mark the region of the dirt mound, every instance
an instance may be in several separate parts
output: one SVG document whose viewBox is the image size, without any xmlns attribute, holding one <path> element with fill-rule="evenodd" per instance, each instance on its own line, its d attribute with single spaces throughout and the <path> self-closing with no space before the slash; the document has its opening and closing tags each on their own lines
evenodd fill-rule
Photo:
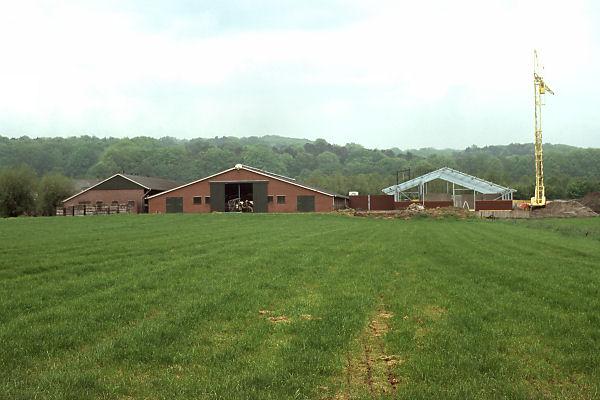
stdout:
<svg viewBox="0 0 600 400">
<path fill-rule="evenodd" d="M 342 208 L 344 209 L 339 209 L 332 212 L 334 214 L 345 215 L 350 216 L 354 216 L 356 210 L 352 208 Z"/>
<path fill-rule="evenodd" d="M 464 208 L 452 207 L 436 207 L 438 208 L 426 209 L 427 215 L 435 218 L 456 217 L 454 218 L 464 219 L 468 218 L 473 217 L 474 213 L 469 210 Z"/>
<path fill-rule="evenodd" d="M 406 210 L 416 212 L 421 212 L 425 210 L 425 207 L 422 205 L 418 203 L 411 203 L 406 209 Z"/>
<path fill-rule="evenodd" d="M 588 207 L 597 213 L 600 213 L 600 192 L 591 192 L 584 196 L 584 197 L 581 201 L 582 204 Z"/>
<path fill-rule="evenodd" d="M 421 217 L 443 218 L 452 217 L 461 219 L 470 218 L 473 214 L 469 210 L 452 207 L 433 208 L 427 209 L 419 204 L 411 204 L 409 207 L 403 210 L 375 211 L 355 211 L 347 214 L 359 217 L 364 217 L 390 219 L 409 219 Z"/>
<path fill-rule="evenodd" d="M 548 202 L 545 207 L 533 209 L 530 214 L 532 218 L 540 218 L 555 217 L 559 218 L 572 217 L 588 217 L 599 216 L 593 210 L 577 201 L 571 200 L 557 200 Z"/>
</svg>

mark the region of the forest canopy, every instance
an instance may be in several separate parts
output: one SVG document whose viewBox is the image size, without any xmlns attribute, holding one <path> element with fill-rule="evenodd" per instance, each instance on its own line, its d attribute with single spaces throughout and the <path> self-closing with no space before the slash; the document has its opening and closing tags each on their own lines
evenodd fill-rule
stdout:
<svg viewBox="0 0 600 400">
<path fill-rule="evenodd" d="M 28 166 L 39 176 L 54 172 L 73 178 L 104 178 L 118 172 L 162 177 L 185 182 L 203 177 L 241 163 L 289 176 L 310 184 L 341 193 L 346 193 L 350 190 L 376 194 L 383 188 L 396 183 L 396 171 L 410 169 L 412 178 L 443 166 L 447 166 L 518 190 L 517 198 L 531 198 L 534 182 L 533 144 L 514 144 L 482 147 L 472 146 L 463 150 L 433 149 L 402 150 L 397 148 L 383 149 L 368 149 L 358 144 L 334 145 L 322 139 L 310 140 L 271 136 L 237 138 L 223 137 L 187 139 L 138 137 L 128 138 L 100 138 L 89 136 L 62 138 L 11 138 L 0 136 L 0 168 L 13 168 Z M 600 191 L 600 149 L 580 148 L 564 145 L 544 144 L 546 191 L 548 198 L 569 198 L 580 197 L 590 191 Z M 399 176 L 408 178 L 407 172 Z"/>
</svg>

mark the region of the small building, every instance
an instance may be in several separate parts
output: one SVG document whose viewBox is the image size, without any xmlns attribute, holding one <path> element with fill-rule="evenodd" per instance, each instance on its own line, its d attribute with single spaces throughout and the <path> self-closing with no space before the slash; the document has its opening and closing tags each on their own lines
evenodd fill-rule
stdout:
<svg viewBox="0 0 600 400">
<path fill-rule="evenodd" d="M 126 204 L 128 212 L 135 213 L 140 213 L 147 212 L 147 197 L 173 188 L 179 185 L 179 183 L 161 178 L 134 175 L 118 173 L 83 190 L 63 201 L 63 205 L 65 209 L 72 209 L 75 207 L 84 205 L 91 206 L 113 206 Z"/>
<path fill-rule="evenodd" d="M 447 167 L 444 167 L 405 182 L 382 189 L 385 194 L 394 196 L 395 202 L 412 201 L 417 200 L 426 205 L 452 206 L 474 210 L 499 210 L 512 209 L 513 194 L 517 191 Z"/>
<path fill-rule="evenodd" d="M 327 212 L 347 207 L 348 197 L 299 183 L 295 179 L 238 163 L 236 166 L 215 174 L 148 197 L 149 213 L 204 213 L 214 211 L 220 212 L 239 211 L 232 204 L 246 203 L 251 205 L 250 210 L 254 212 L 274 212 L 278 213 L 297 212 Z"/>
</svg>

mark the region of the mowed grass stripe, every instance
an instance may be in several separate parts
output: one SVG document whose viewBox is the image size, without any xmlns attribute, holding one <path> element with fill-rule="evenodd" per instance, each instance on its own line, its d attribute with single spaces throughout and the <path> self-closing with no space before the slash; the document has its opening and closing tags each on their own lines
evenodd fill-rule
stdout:
<svg viewBox="0 0 600 400">
<path fill-rule="evenodd" d="M 74 295 L 94 289 L 94 285 L 114 285 L 117 278 L 126 281 L 127 276 L 141 272 L 134 269 L 127 269 L 127 261 L 135 260 L 136 265 L 151 267 L 160 262 L 168 262 L 174 254 L 178 254 L 177 262 L 181 262 L 182 254 L 186 254 L 186 259 L 189 263 L 194 260 L 206 259 L 205 251 L 222 251 L 214 243 L 229 243 L 237 241 L 247 241 L 251 237 L 255 236 L 251 234 L 252 227 L 243 227 L 234 232 L 213 230 L 212 237 L 207 237 L 210 233 L 205 233 L 199 237 L 199 243 L 194 232 L 186 232 L 179 235 L 181 240 L 165 249 L 165 236 L 159 235 L 154 235 L 143 241 L 144 245 L 137 248 L 129 248 L 130 254 L 126 258 L 122 253 L 110 251 L 111 246 L 120 244 L 118 240 L 106 242 L 104 246 L 95 250 L 94 257 L 85 256 L 72 262 L 68 257 L 61 256 L 61 260 L 69 259 L 68 265 L 54 271 L 54 276 L 25 276 L 19 279 L 30 282 L 5 282 L 7 291 L 13 301 L 19 300 L 13 296 L 14 288 L 24 284 L 30 284 L 31 292 L 22 292 L 23 296 L 28 299 L 35 298 L 39 300 L 39 304 L 47 304 L 49 299 L 54 298 L 58 301 L 63 302 L 67 299 L 62 296 L 63 293 L 50 293 L 42 299 L 36 285 L 41 282 L 69 280 L 69 287 L 62 286 L 56 290 Z M 290 240 L 292 235 L 284 226 L 271 233 L 281 241 Z M 101 274 L 106 282 L 98 282 L 98 276 L 97 272 Z M 90 280 L 89 285 L 81 284 L 86 280 Z M 34 291 L 36 296 L 31 296 Z"/>
<path fill-rule="evenodd" d="M 47 219 L 11 220 L 11 230 L 18 229 L 20 237 L 31 237 L 3 264 L 11 266 L 13 275 L 32 266 L 18 255 L 25 250 L 44 257 L 43 247 L 56 247 L 61 241 L 55 235 L 47 241 L 31 232 L 52 232 L 59 229 L 92 241 L 110 232 L 113 238 L 95 252 L 77 245 L 62 262 L 69 273 L 1 280 L 3 300 L 13 293 L 20 298 L 5 315 L 31 314 L 9 329 L 0 330 L 0 346 L 9 350 L 0 373 L 1 390 L 12 398 L 270 398 L 324 398 L 340 393 L 346 360 L 357 352 L 356 342 L 382 304 L 392 315 L 389 332 L 382 339 L 383 350 L 402 361 L 393 367 L 400 384 L 383 398 L 593 398 L 598 392 L 598 320 L 594 287 L 600 275 L 593 265 L 600 252 L 576 227 L 574 236 L 544 228 L 533 242 L 514 239 L 537 232 L 530 225 L 489 223 L 482 221 L 414 221 L 370 220 L 329 215 L 168 215 L 107 218 Z M 28 309 L 37 292 L 62 293 L 66 300 L 52 296 L 36 310 Z M 99 268 L 71 270 L 71 258 L 79 259 L 92 257 Z M 121 240 L 132 237 L 142 238 L 148 249 L 122 247 Z M 272 323 L 268 316 L 285 316 L 290 322 Z M 57 266 L 61 252 L 53 250 L 50 257 Z M 542 268 L 537 260 L 542 256 L 549 258 Z M 371 398 L 368 388 L 356 395 Z M 9 236 L 3 227 L 0 223 L 0 237 Z M 261 316 L 260 309 L 272 312 Z"/>
<path fill-rule="evenodd" d="M 547 244 L 556 235 L 544 233 L 537 237 L 530 232 L 526 232 L 533 236 L 532 240 L 516 241 L 497 232 L 487 230 L 478 234 L 484 243 L 491 243 L 475 250 L 480 253 L 475 257 L 486 258 L 496 257 L 505 260 L 505 265 L 492 263 L 489 267 L 495 267 L 496 273 L 494 281 L 509 279 L 515 289 L 535 288 L 536 293 L 546 301 L 548 292 L 555 294 L 554 299 L 567 298 L 561 305 L 570 310 L 575 310 L 583 304 L 573 300 L 583 293 L 591 299 L 600 300 L 600 277 L 597 273 L 600 260 L 597 250 L 592 241 L 574 240 L 565 238 L 557 243 Z M 533 256 L 526 253 L 525 249 L 537 249 L 538 253 Z M 578 259 L 577 268 L 570 268 L 573 259 Z M 535 295 L 532 291 L 525 293 L 529 297 Z M 540 276 L 553 278 L 539 280 Z M 477 240 L 474 236 L 469 240 Z"/>
<path fill-rule="evenodd" d="M 321 234 L 326 235 L 332 237 L 330 234 L 330 232 L 324 232 Z M 300 244 L 299 248 L 302 249 L 303 249 L 306 247 L 302 244 Z"/>
<path fill-rule="evenodd" d="M 114 257 L 126 255 L 135 256 L 148 254 L 159 255 L 164 252 L 164 235 L 175 234 L 182 239 L 180 243 L 189 244 L 190 235 L 196 235 L 196 239 L 202 239 L 207 243 L 214 243 L 214 239 L 224 239 L 224 237 L 211 237 L 215 221 L 208 221 L 208 225 L 203 222 L 203 230 L 199 230 L 193 225 L 191 230 L 184 229 L 178 224 L 167 224 L 167 229 L 156 229 L 162 226 L 157 224 L 152 231 L 144 230 L 136 233 L 136 241 L 128 240 L 121 235 L 114 235 L 112 231 L 124 229 L 131 218 L 144 218 L 140 216 L 117 216 L 112 218 L 122 218 L 116 222 L 122 223 L 111 227 L 111 232 L 97 229 L 89 231 L 73 233 L 68 229 L 60 234 L 58 240 L 54 234 L 55 242 L 50 244 L 58 244 L 58 247 L 50 247 L 45 256 L 41 259 L 37 253 L 25 252 L 28 247 L 32 244 L 30 240 L 20 240 L 20 248 L 14 250 L 20 252 L 23 263 L 43 264 L 46 260 L 54 262 L 53 266 L 61 266 L 55 259 L 72 258 L 76 256 L 72 264 L 76 266 L 85 266 L 85 261 L 91 256 L 107 255 L 102 250 L 111 249 L 110 255 Z M 91 223 L 106 224 L 106 217 L 89 217 Z M 227 232 L 231 236 L 236 236 L 245 232 Z M 32 236 L 34 244 L 37 240 L 37 233 Z M 155 247 L 152 242 L 163 244 Z"/>
<path fill-rule="evenodd" d="M 440 380 L 428 381 L 436 371 L 445 371 L 444 376 L 451 379 L 459 379 L 462 383 L 454 387 L 455 391 L 450 397 L 473 396 L 473 392 L 480 391 L 482 399 L 502 394 L 511 397 L 531 398 L 530 385 L 526 384 L 523 376 L 537 376 L 533 371 L 521 367 L 529 355 L 525 352 L 517 357 L 506 354 L 508 349 L 527 347 L 533 337 L 551 340 L 553 336 L 567 337 L 572 341 L 583 341 L 588 337 L 582 332 L 552 332 L 558 328 L 569 328 L 565 325 L 556 327 L 556 321 L 566 317 L 572 323 L 587 325 L 585 321 L 568 315 L 568 309 L 556 317 L 556 304 L 545 304 L 554 297 L 553 288 L 543 286 L 548 274 L 542 279 L 528 264 L 535 266 L 535 259 L 528 259 L 526 263 L 507 260 L 506 244 L 511 240 L 510 236 L 491 234 L 483 224 L 476 224 L 463 231 L 462 238 L 468 251 L 463 252 L 460 257 L 447 256 L 437 252 L 441 259 L 429 261 L 434 265 L 443 266 L 454 274 L 445 274 L 441 283 L 432 276 L 422 277 L 424 281 L 429 282 L 441 296 L 434 297 L 429 300 L 433 305 L 442 305 L 446 310 L 443 324 L 454 323 L 460 331 L 452 335 L 452 325 L 445 325 L 442 335 L 425 335 L 432 339 L 434 353 L 423 355 L 422 350 L 411 350 L 420 354 L 419 370 L 409 369 L 410 390 L 404 391 L 402 398 L 428 398 L 442 389 L 434 384 Z M 444 243 L 450 235 L 432 236 L 441 249 L 448 248 Z M 508 380 L 507 386 L 498 392 L 498 380 Z M 569 300 L 575 304 L 581 304 L 580 299 L 574 296 Z M 551 258 L 551 249 L 547 249 L 549 242 L 537 250 L 547 250 Z M 546 270 L 560 266 L 549 261 Z M 430 370 L 421 369 L 430 362 L 432 366 Z M 470 340 L 463 346 L 455 347 L 466 339 Z M 411 303 L 418 304 L 421 299 L 412 299 Z M 490 387 L 486 389 L 485 381 L 490 379 Z M 422 313 L 419 318 L 427 320 L 427 316 Z M 567 354 L 571 349 L 566 347 L 562 349 Z M 571 375 L 577 375 L 579 371 L 571 371 Z M 439 297 L 447 299 L 440 304 Z M 454 230 L 448 226 L 448 234 Z M 529 246 L 527 242 L 521 242 L 523 246 Z M 537 275 L 537 281 L 530 278 Z M 553 342 L 557 347 L 562 344 Z M 510 254 L 519 254 L 513 250 Z M 421 327 L 412 327 L 415 331 Z M 440 353 L 446 355 L 440 359 Z M 587 303 L 587 310 L 592 310 Z M 447 292 L 443 293 L 445 284 Z M 574 393 L 571 387 L 570 396 Z"/>
<path fill-rule="evenodd" d="M 129 259 L 124 265 L 120 264 L 108 274 L 103 272 L 101 276 L 105 281 L 100 284 L 103 288 L 98 288 L 95 282 L 98 278 L 96 274 L 88 279 L 81 279 L 69 283 L 65 289 L 61 289 L 61 292 L 72 293 L 78 293 L 78 296 L 68 297 L 62 297 L 56 300 L 58 310 L 55 314 L 52 305 L 37 312 L 30 312 L 24 316 L 20 316 L 16 326 L 12 324 L 5 324 L 3 330 L 10 331 L 17 329 L 21 329 L 21 325 L 33 324 L 37 318 L 41 321 L 57 319 L 57 314 L 69 309 L 73 311 L 81 309 L 77 305 L 87 302 L 94 303 L 101 299 L 110 299 L 117 295 L 126 293 L 131 290 L 131 279 L 141 272 L 129 267 L 134 266 L 142 260 L 144 277 L 138 277 L 142 285 L 147 282 L 161 282 L 159 275 L 168 271 L 171 279 L 175 278 L 180 274 L 187 274 L 187 268 L 196 262 L 200 257 L 193 255 L 184 257 L 184 263 L 180 258 L 175 261 L 170 257 L 161 263 L 152 264 L 140 259 Z M 209 251 L 202 256 L 201 263 L 209 263 L 211 257 L 222 249 L 213 246 Z M 243 242 L 250 248 L 255 244 L 250 239 Z M 82 283 L 93 285 L 94 287 L 85 286 L 78 290 Z M 113 259 L 111 258 L 103 263 L 110 265 Z M 152 288 L 152 283 L 143 290 Z M 84 313 L 78 317 L 82 318 L 87 315 Z M 241 236 L 247 236 L 242 231 Z M 70 315 L 71 320 L 76 315 Z M 232 239 L 237 240 L 236 234 Z M 217 236 L 216 240 L 222 239 Z M 49 295 L 56 295 L 55 292 Z"/>
<path fill-rule="evenodd" d="M 93 291 L 85 294 L 74 299 L 61 299 L 61 302 L 57 310 L 47 309 L 42 311 L 42 315 L 36 315 L 36 313 L 29 313 L 17 326 L 9 324 L 5 325 L 5 331 L 11 331 L 18 330 L 30 323 L 35 323 L 36 319 L 42 321 L 57 319 L 66 310 L 80 310 L 79 305 L 88 302 L 94 303 L 101 299 L 110 299 L 130 291 L 130 285 L 125 278 L 127 278 L 136 272 L 129 273 L 120 273 L 120 277 L 125 283 L 118 285 L 111 282 L 102 290 Z M 144 269 L 145 276 L 142 278 L 142 286 L 145 281 L 150 281 L 160 282 L 156 275 L 161 274 L 168 270 L 172 278 L 174 278 L 174 271 L 172 263 L 165 263 L 160 268 Z M 103 319 L 83 312 L 79 315 L 72 314 L 65 317 L 72 320 L 89 319 Z M 185 266 L 181 264 L 178 272 L 186 273 Z M 105 311 L 105 307 L 101 307 L 96 311 L 102 315 Z M 186 263 L 193 263 L 194 259 L 187 259 Z M 131 315 L 126 313 L 123 317 L 131 318 Z M 94 326 L 90 326 L 90 335 L 93 331 Z M 60 340 L 68 340 L 68 337 L 63 336 Z M 35 333 L 43 336 L 43 331 Z M 207 260 L 210 260 L 211 255 L 209 252 Z M 249 241 L 248 245 L 252 247 L 253 243 Z M 143 289 L 151 289 L 151 285 Z M 29 339 L 23 338 L 24 342 Z M 145 298 L 140 300 L 148 301 Z M 125 267 L 124 271 L 129 271 Z M 215 252 L 220 250 L 214 249 Z M 174 264 L 175 267 L 179 264 Z"/>
</svg>

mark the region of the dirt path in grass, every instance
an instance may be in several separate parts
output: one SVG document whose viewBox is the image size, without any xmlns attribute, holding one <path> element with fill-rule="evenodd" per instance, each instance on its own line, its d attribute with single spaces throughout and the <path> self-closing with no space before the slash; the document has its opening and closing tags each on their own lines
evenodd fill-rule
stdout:
<svg viewBox="0 0 600 400">
<path fill-rule="evenodd" d="M 390 321 L 394 316 L 391 312 L 387 311 L 384 305 L 380 304 L 376 312 L 357 340 L 358 344 L 357 351 L 348 354 L 342 380 L 341 390 L 333 396 L 324 398 L 336 400 L 360 398 L 365 396 L 378 397 L 382 395 L 395 393 L 401 381 L 394 371 L 394 366 L 405 362 L 400 356 L 389 354 L 385 346 L 384 337 L 390 330 Z"/>
</svg>

